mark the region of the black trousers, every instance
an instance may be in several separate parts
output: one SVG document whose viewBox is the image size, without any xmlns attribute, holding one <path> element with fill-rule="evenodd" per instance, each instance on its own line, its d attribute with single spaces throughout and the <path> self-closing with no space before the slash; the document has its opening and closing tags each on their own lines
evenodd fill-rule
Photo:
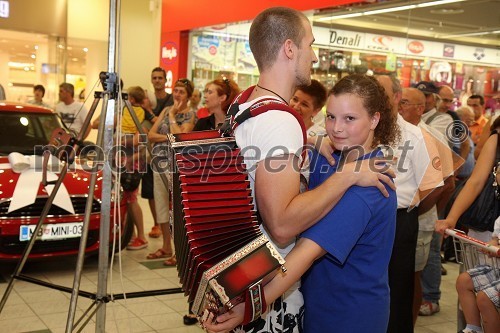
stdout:
<svg viewBox="0 0 500 333">
<path fill-rule="evenodd" d="M 395 238 L 392 254 L 389 265 L 390 306 L 390 315 L 388 329 L 389 333 L 413 333 L 413 305 L 414 287 L 415 257 L 418 234 L 418 209 L 416 208 L 409 212 L 405 209 L 398 209 L 397 214 L 397 220 Z"/>
</svg>

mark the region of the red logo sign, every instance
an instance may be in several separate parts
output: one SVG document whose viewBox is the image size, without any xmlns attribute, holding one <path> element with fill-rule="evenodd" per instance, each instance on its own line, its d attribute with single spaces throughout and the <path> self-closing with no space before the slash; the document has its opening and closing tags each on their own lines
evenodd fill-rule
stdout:
<svg viewBox="0 0 500 333">
<path fill-rule="evenodd" d="M 421 53 L 424 49 L 424 45 L 419 41 L 413 41 L 408 44 L 408 50 L 413 53 L 416 54 L 417 54 Z"/>
<path fill-rule="evenodd" d="M 176 43 L 172 42 L 167 42 L 162 46 L 161 53 L 162 62 L 167 65 L 174 63 L 177 59 L 178 53 L 178 49 Z"/>
<path fill-rule="evenodd" d="M 209 48 L 209 52 L 211 55 L 215 55 L 217 52 L 217 47 L 216 47 L 213 45 L 212 44 Z"/>
<path fill-rule="evenodd" d="M 392 42 L 392 38 L 388 36 L 374 36 L 372 40 L 377 44 L 382 45 L 380 46 L 388 47 L 391 42 Z"/>
</svg>

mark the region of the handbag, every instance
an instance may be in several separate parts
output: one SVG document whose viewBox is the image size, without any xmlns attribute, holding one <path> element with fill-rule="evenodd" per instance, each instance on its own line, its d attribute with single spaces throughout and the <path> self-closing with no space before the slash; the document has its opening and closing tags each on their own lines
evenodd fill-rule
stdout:
<svg viewBox="0 0 500 333">
<path fill-rule="evenodd" d="M 500 160 L 500 136 L 497 131 L 492 131 L 491 135 L 496 134 L 498 139 L 497 143 L 496 156 L 494 167 L 487 180 L 482 190 L 476 199 L 457 221 L 457 226 L 463 226 L 478 231 L 493 231 L 494 224 L 496 219 L 500 214 L 500 198 L 498 184 L 496 180 L 496 175 Z M 456 188 L 446 207 L 445 216 L 447 216 L 456 198 L 468 180 L 466 180 Z"/>
<path fill-rule="evenodd" d="M 127 171 L 122 173 L 120 179 L 120 183 L 124 191 L 132 191 L 136 190 L 139 186 L 140 182 L 142 178 L 142 174 L 138 170 L 134 170 L 131 172 Z"/>
</svg>

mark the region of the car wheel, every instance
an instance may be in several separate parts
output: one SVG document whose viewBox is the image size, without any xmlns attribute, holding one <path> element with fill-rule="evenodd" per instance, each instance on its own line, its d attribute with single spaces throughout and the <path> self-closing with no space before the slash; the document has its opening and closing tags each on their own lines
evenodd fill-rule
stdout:
<svg viewBox="0 0 500 333">
<path fill-rule="evenodd" d="M 127 214 L 125 220 L 125 224 L 122 231 L 121 236 L 121 246 L 122 247 L 118 248 L 118 241 L 114 252 L 118 252 L 125 249 L 132 237 L 134 229 L 134 223 L 132 218 L 130 214 Z M 110 254 L 112 251 L 112 238 L 109 245 L 110 249 Z"/>
</svg>

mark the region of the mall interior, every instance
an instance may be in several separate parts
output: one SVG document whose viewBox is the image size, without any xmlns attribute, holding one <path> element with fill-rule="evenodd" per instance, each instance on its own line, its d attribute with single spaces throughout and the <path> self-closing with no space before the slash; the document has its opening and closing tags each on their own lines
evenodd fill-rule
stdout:
<svg viewBox="0 0 500 333">
<path fill-rule="evenodd" d="M 483 95 L 487 103 L 500 93 L 500 0 L 308 0 L 276 0 L 271 4 L 291 7 L 302 11 L 310 20 L 315 38 L 313 48 L 319 60 L 311 69 L 311 76 L 330 88 L 340 79 L 352 73 L 396 74 L 404 88 L 421 81 L 429 81 L 450 86 L 454 92 L 454 108 L 464 104 L 470 95 Z M 167 73 L 166 91 L 170 93 L 177 78 L 189 78 L 201 92 L 207 83 L 222 75 L 234 79 L 242 89 L 256 84 L 259 78 L 258 69 L 249 47 L 248 34 L 252 19 L 271 3 L 265 0 L 245 1 L 231 1 L 121 0 L 119 17 L 115 28 L 119 30 L 114 67 L 125 87 L 138 86 L 151 91 L 151 70 L 160 65 Z M 0 0 L 0 83 L 6 100 L 24 103 L 33 98 L 33 85 L 40 84 L 46 88 L 44 102 L 52 106 L 58 103 L 59 84 L 68 82 L 75 86 L 75 98 L 90 108 L 96 91 L 100 91 L 99 73 L 109 69 L 110 0 Z M 17 281 L 0 316 L 0 332 L 64 332 L 70 301 L 70 294 L 22 281 Z M 180 294 L 161 295 L 108 302 L 106 309 L 105 332 L 204 332 L 199 326 L 185 326 L 182 320 L 188 309 L 186 298 Z M 148 248 L 136 251 L 123 251 L 115 258 L 108 286 L 110 292 L 115 293 L 179 287 L 176 268 L 162 266 L 162 260 L 146 260 L 146 255 L 161 245 L 159 238 L 150 238 Z M 443 264 L 448 273 L 442 277 L 440 311 L 432 316 L 419 316 L 415 328 L 416 333 L 450 333 L 458 331 L 456 280 L 459 270 L 459 264 L 447 262 Z M 54 283 L 71 286 L 74 278 L 75 257 L 28 262 L 24 270 L 26 274 Z M 87 258 L 83 270 L 81 288 L 94 293 L 97 286 L 98 268 L 96 256 Z M 0 262 L 0 294 L 5 291 L 17 262 Z M 147 231 L 153 224 L 147 200 L 139 198 Z M 91 301 L 80 297 L 75 314 L 81 316 Z M 96 320 L 93 316 L 81 332 L 96 332 Z M 88 140 L 94 141 L 98 131 L 92 130 Z M 500 109 L 500 101 L 497 97 L 498 103 L 490 110 Z"/>
</svg>

